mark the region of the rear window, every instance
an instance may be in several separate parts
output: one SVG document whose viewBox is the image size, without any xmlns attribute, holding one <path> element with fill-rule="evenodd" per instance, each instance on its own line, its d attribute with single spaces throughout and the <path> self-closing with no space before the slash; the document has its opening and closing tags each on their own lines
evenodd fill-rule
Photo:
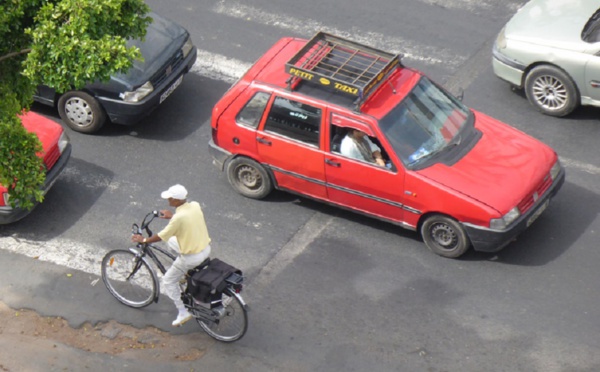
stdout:
<svg viewBox="0 0 600 372">
<path fill-rule="evenodd" d="M 258 92 L 248 101 L 244 107 L 237 116 L 236 119 L 237 122 L 251 127 L 256 128 L 259 123 L 267 104 L 271 94 L 264 92 Z"/>
</svg>

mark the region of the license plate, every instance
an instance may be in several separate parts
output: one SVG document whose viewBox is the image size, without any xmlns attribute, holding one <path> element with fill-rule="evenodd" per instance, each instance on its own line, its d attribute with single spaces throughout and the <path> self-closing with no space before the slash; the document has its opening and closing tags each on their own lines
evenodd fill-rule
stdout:
<svg viewBox="0 0 600 372">
<path fill-rule="evenodd" d="M 182 75 L 164 92 L 160 97 L 160 99 L 159 104 L 163 102 L 181 83 L 183 78 L 183 75 Z"/>
<path fill-rule="evenodd" d="M 549 200 L 546 200 L 529 218 L 527 221 L 527 226 L 530 226 L 543 212 L 547 207 L 549 203 Z"/>
</svg>

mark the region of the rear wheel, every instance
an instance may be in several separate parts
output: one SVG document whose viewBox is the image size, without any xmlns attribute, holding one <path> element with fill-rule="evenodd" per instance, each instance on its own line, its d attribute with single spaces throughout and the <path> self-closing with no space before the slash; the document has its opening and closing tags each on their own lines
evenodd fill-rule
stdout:
<svg viewBox="0 0 600 372">
<path fill-rule="evenodd" d="M 254 160 L 244 157 L 233 158 L 228 164 L 227 169 L 228 178 L 229 182 L 236 191 L 247 197 L 255 199 L 261 199 L 267 196 L 272 191 L 273 187 L 270 177 L 264 167 Z"/>
<path fill-rule="evenodd" d="M 224 307 L 224 314 L 216 317 L 212 320 L 196 318 L 196 320 L 206 333 L 217 340 L 224 342 L 232 342 L 238 340 L 243 337 L 247 330 L 248 324 L 247 311 L 239 294 L 232 292 L 228 287 L 223 294 L 222 300 Z"/>
<path fill-rule="evenodd" d="M 427 218 L 421 227 L 421 235 L 427 247 L 435 253 L 441 256 L 451 258 L 456 258 L 464 254 L 470 246 L 470 242 L 463 227 L 455 219 L 440 215 L 434 215 Z"/>
<path fill-rule="evenodd" d="M 154 272 L 143 259 L 130 251 L 126 250 L 114 250 L 107 253 L 103 259 L 101 269 L 102 279 L 110 293 L 118 300 L 125 305 L 136 308 L 144 307 L 152 303 L 158 294 L 158 280 Z"/>
<path fill-rule="evenodd" d="M 58 109 L 61 119 L 72 129 L 78 132 L 86 133 L 90 134 L 98 131 L 105 123 L 107 119 L 103 109 L 95 98 L 85 92 L 79 91 L 70 91 L 61 96 L 58 102 Z"/>
</svg>

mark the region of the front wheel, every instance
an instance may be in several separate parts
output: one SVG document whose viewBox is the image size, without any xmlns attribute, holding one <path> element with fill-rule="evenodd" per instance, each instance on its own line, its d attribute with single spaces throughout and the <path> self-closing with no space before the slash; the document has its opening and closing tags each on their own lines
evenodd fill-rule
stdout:
<svg viewBox="0 0 600 372">
<path fill-rule="evenodd" d="M 240 295 L 227 288 L 222 295 L 222 300 L 224 307 L 224 314 L 212 320 L 197 318 L 196 319 L 199 324 L 207 334 L 219 341 L 226 342 L 233 342 L 242 338 L 247 331 L 248 323 L 247 311 L 244 303 Z"/>
<path fill-rule="evenodd" d="M 103 259 L 101 270 L 102 279 L 108 290 L 117 300 L 126 305 L 135 308 L 139 308 L 144 307 L 152 303 L 156 298 L 158 294 L 158 280 L 155 273 L 142 258 L 130 251 L 126 250 L 114 250 L 107 253 Z"/>
<path fill-rule="evenodd" d="M 579 104 L 579 97 L 577 89 L 574 82 L 564 71 L 552 66 L 542 65 L 531 70 L 527 76 L 525 82 L 525 89 L 526 95 L 531 104 L 541 112 L 547 115 L 560 117 L 570 114 Z"/>
<path fill-rule="evenodd" d="M 470 242 L 464 229 L 456 220 L 442 215 L 434 215 L 427 218 L 421 227 L 421 234 L 424 241 L 428 248 L 435 253 L 441 256 L 449 258 L 456 258 L 464 254 L 470 246 Z"/>
<path fill-rule="evenodd" d="M 80 91 L 70 91 L 61 96 L 58 102 L 58 109 L 61 119 L 72 129 L 78 132 L 90 134 L 98 131 L 105 123 L 107 119 L 106 114 L 96 99 L 87 93 Z"/>
</svg>

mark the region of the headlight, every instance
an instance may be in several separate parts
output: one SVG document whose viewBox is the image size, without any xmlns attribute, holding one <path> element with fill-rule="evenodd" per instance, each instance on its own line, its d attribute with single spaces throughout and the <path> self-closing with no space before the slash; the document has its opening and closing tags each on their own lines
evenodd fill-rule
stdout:
<svg viewBox="0 0 600 372">
<path fill-rule="evenodd" d="M 496 40 L 496 44 L 497 48 L 502 49 L 506 48 L 507 43 L 506 45 L 505 31 L 505 27 L 503 27 L 498 35 Z"/>
<path fill-rule="evenodd" d="M 558 177 L 558 176 L 562 168 L 562 167 L 559 160 L 557 160 L 552 167 L 550 171 L 550 175 L 553 181 L 554 180 Z"/>
<path fill-rule="evenodd" d="M 120 96 L 125 102 L 138 102 L 148 95 L 148 94 L 152 92 L 154 88 L 153 87 L 150 81 L 149 81 L 144 84 L 134 91 L 121 93 Z"/>
<path fill-rule="evenodd" d="M 62 154 L 64 150 L 67 146 L 69 143 L 69 139 L 68 135 L 64 132 L 63 132 L 60 137 L 58 141 L 58 147 L 61 154 Z"/>
<path fill-rule="evenodd" d="M 183 54 L 183 57 L 186 58 L 194 46 L 193 44 L 190 36 L 188 36 L 188 37 L 181 49 Z"/>
<path fill-rule="evenodd" d="M 506 214 L 501 218 L 497 219 L 491 219 L 490 222 L 490 228 L 496 230 L 502 230 L 504 229 L 520 216 L 520 212 L 518 208 L 516 206 L 512 209 Z"/>
</svg>

